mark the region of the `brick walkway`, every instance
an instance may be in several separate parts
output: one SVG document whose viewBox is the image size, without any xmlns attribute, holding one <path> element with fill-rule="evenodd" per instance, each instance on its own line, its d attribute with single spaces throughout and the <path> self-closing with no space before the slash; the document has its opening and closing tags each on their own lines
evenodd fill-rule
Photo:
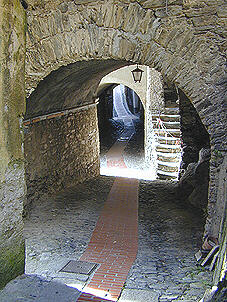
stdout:
<svg viewBox="0 0 227 302">
<path fill-rule="evenodd" d="M 88 284 L 77 301 L 117 301 L 130 269 L 136 258 L 138 247 L 138 187 L 139 183 L 137 179 L 121 178 L 116 178 L 100 216 L 87 248 L 80 260 L 101 264 L 95 272 L 89 284 Z M 122 158 L 121 154 L 126 146 L 127 142 L 118 142 L 107 152 L 107 163 L 109 167 L 116 167 L 127 168 Z"/>
<path fill-rule="evenodd" d="M 124 161 L 122 154 L 127 144 L 127 141 L 117 141 L 110 149 L 106 154 L 107 160 L 107 167 L 110 168 L 124 168 L 126 169 L 127 167 Z"/>
</svg>

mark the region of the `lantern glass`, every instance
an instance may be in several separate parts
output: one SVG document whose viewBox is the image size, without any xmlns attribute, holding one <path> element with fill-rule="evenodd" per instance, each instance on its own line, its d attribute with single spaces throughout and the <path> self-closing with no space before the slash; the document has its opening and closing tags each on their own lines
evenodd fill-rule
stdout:
<svg viewBox="0 0 227 302">
<path fill-rule="evenodd" d="M 138 65 L 137 68 L 133 70 L 132 71 L 133 78 L 135 82 L 141 82 L 142 74 L 144 71 L 139 68 L 138 69 Z"/>
</svg>

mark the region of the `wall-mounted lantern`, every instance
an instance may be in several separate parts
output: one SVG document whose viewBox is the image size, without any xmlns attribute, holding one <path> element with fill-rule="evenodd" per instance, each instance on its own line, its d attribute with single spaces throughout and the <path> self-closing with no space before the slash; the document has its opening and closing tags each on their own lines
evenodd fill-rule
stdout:
<svg viewBox="0 0 227 302">
<path fill-rule="evenodd" d="M 139 68 L 137 64 L 137 68 L 131 71 L 133 76 L 134 81 L 137 82 L 141 82 L 142 74 L 144 71 Z"/>
</svg>

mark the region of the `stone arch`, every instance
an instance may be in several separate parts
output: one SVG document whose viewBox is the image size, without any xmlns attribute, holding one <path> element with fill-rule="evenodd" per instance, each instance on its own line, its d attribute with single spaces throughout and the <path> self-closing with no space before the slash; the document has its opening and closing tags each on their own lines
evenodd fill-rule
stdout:
<svg viewBox="0 0 227 302">
<path fill-rule="evenodd" d="M 132 101 L 131 97 L 134 92 L 137 98 L 139 104 L 136 113 L 138 120 L 134 123 L 138 123 L 139 119 L 141 123 L 140 127 L 143 128 L 143 133 L 145 127 L 144 123 L 145 119 L 145 108 L 143 103 L 140 97 L 135 90 L 127 85 L 126 86 L 126 82 L 116 81 L 116 83 L 111 83 L 107 82 L 100 85 L 97 91 L 98 103 L 97 109 L 98 119 L 99 133 L 101 134 L 100 143 L 105 140 L 113 144 L 112 134 L 117 133 L 122 130 L 123 122 L 120 117 L 118 123 L 119 121 L 119 129 L 115 128 L 109 120 L 113 121 L 115 118 L 113 109 L 114 105 L 114 89 L 121 84 L 124 86 L 126 99 L 130 98 L 129 102 Z M 133 111 L 136 108 L 132 104 L 128 102 L 128 108 L 132 114 L 132 119 L 134 114 Z M 145 143 L 143 140 L 143 148 L 145 147 Z M 127 95 L 130 90 L 130 94 L 128 97 Z M 143 127 L 141 126 L 143 123 Z"/>
<path fill-rule="evenodd" d="M 199 2 L 199 14 L 193 16 L 193 11 L 198 12 L 193 1 L 184 1 L 182 5 L 174 3 L 168 7 L 168 16 L 165 11 L 164 2 L 160 0 L 153 4 L 148 1 L 144 3 L 133 2 L 129 4 L 106 1 L 100 2 L 92 1 L 76 4 L 72 1 L 57 2 L 53 5 L 44 2 L 42 7 L 36 7 L 35 1 L 32 2 L 28 11 L 28 23 L 26 87 L 29 96 L 28 101 L 33 107 L 33 90 L 37 87 L 39 82 L 65 66 L 76 62 L 87 61 L 88 65 L 94 59 L 97 63 L 101 60 L 114 60 L 122 63 L 117 66 L 125 66 L 127 62 L 143 64 L 155 68 L 182 89 L 193 104 L 209 133 L 212 147 L 209 196 L 209 204 L 207 224 L 207 230 L 217 237 L 220 217 L 214 218 L 218 202 L 217 197 L 217 189 L 219 178 L 218 168 L 222 163 L 225 155 L 223 143 L 226 133 L 224 103 L 224 71 L 225 61 L 223 53 L 221 30 L 222 18 L 217 6 L 223 2 L 217 0 L 217 4 L 210 8 Z M 205 30 L 200 23 L 198 16 L 207 13 L 211 17 L 205 21 Z M 93 97 L 92 92 L 86 96 L 86 103 L 92 103 Z M 100 78 L 100 74 L 92 84 L 97 85 Z M 66 102 L 64 109 L 72 105 Z M 79 93 L 75 93 L 72 97 L 77 98 Z M 206 34 L 208 28 L 211 34 Z M 114 69 L 114 63 L 109 70 Z M 62 109 L 61 105 L 56 109 Z M 30 9 L 33 5 L 35 10 Z"/>
<path fill-rule="evenodd" d="M 134 91 L 139 97 L 143 107 L 144 111 L 144 142 L 145 160 L 146 164 L 150 167 L 150 175 L 153 180 L 158 176 L 157 173 L 158 164 L 157 163 L 157 157 L 156 148 L 154 142 L 156 140 L 153 127 L 152 115 L 158 112 L 161 113 L 164 109 L 164 93 L 163 80 L 161 75 L 159 72 L 144 65 L 140 65 L 140 68 L 144 71 L 140 83 L 135 83 L 132 76 L 132 70 L 136 68 L 136 65 L 128 65 L 130 66 L 123 67 L 106 75 L 101 81 L 96 92 L 98 97 L 99 93 L 109 85 L 114 84 L 122 84 L 128 87 Z"/>
<path fill-rule="evenodd" d="M 103 84 L 99 85 L 97 92 L 97 96 L 101 93 L 103 89 L 105 89 L 110 86 L 114 84 L 118 85 L 123 84 L 125 86 L 126 86 L 135 92 L 139 97 L 144 107 L 145 105 L 145 99 L 144 97 L 139 90 L 132 86 L 131 83 L 130 83 L 126 81 L 122 81 L 118 79 L 112 79 L 111 82 L 110 82 Z"/>
</svg>

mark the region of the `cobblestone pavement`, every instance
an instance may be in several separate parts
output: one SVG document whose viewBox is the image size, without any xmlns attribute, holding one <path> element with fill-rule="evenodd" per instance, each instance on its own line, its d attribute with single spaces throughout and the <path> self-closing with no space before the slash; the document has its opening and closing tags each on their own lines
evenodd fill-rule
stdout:
<svg viewBox="0 0 227 302">
<path fill-rule="evenodd" d="M 137 258 L 128 276 L 119 301 L 182 301 L 186 302 L 197 301 L 202 297 L 206 287 L 211 281 L 211 273 L 197 266 L 194 255 L 199 247 L 202 234 L 202 217 L 191 209 L 186 209 L 175 200 L 173 192 L 175 184 L 162 181 L 147 182 L 143 181 L 140 185 L 139 210 L 139 249 Z M 91 277 L 90 275 L 58 272 L 69 260 L 78 260 L 86 248 L 105 200 L 113 182 L 113 178 L 107 177 L 99 177 L 66 191 L 51 198 L 44 198 L 34 203 L 29 215 L 25 220 L 26 254 L 26 274 L 36 274 L 45 278 L 45 283 L 39 282 L 46 285 L 47 281 L 67 284 L 80 290 L 84 287 Z M 8 289 L 12 300 L 5 300 L 0 296 L 0 301 L 33 301 L 29 299 L 13 300 L 12 290 Z M 46 301 L 72 301 L 70 300 L 51 300 Z M 12 289 L 17 284 L 11 284 Z M 40 299 L 34 301 L 45 301 Z"/>
<path fill-rule="evenodd" d="M 175 184 L 170 182 L 161 181 L 143 182 L 140 183 L 139 206 L 139 249 L 137 259 L 134 264 L 126 281 L 125 289 L 148 290 L 157 294 L 157 301 L 163 302 L 168 301 L 198 301 L 203 295 L 207 286 L 211 284 L 212 277 L 211 273 L 197 265 L 194 255 L 201 245 L 201 241 L 203 228 L 202 221 L 202 217 L 193 209 L 186 208 L 175 200 L 174 192 Z"/>
<path fill-rule="evenodd" d="M 77 301 L 80 293 L 92 279 L 95 272 L 88 274 L 59 272 L 71 260 L 79 260 L 85 251 L 87 247 L 114 180 L 113 177 L 100 176 L 56 195 L 51 197 L 43 197 L 33 203 L 29 213 L 25 220 L 26 256 L 26 275 L 17 278 L 9 283 L 4 290 L 0 292 L 0 302 L 25 302 L 29 301 L 46 302 L 68 302 Z M 200 213 L 191 208 L 187 208 L 174 196 L 175 183 L 162 181 L 140 181 L 139 202 L 139 247 L 137 257 L 128 275 L 118 302 L 156 302 L 181 301 L 188 302 L 199 301 L 206 289 L 211 283 L 212 273 L 198 266 L 194 257 L 201 244 L 204 221 Z M 133 152 L 126 157 L 132 165 L 136 162 Z M 141 148 L 134 148 L 138 152 L 143 152 Z"/>
<path fill-rule="evenodd" d="M 88 278 L 88 276 L 76 274 L 70 274 L 58 271 L 71 259 L 78 260 L 85 250 L 97 222 L 101 210 L 113 183 L 114 178 L 100 177 L 86 182 L 71 189 L 66 190 L 54 197 L 45 197 L 33 204 L 32 208 L 29 215 L 25 220 L 24 232 L 26 240 L 26 273 L 40 275 L 45 277 L 49 280 L 53 279 L 63 281 L 73 282 L 74 278 L 83 284 Z"/>
</svg>

